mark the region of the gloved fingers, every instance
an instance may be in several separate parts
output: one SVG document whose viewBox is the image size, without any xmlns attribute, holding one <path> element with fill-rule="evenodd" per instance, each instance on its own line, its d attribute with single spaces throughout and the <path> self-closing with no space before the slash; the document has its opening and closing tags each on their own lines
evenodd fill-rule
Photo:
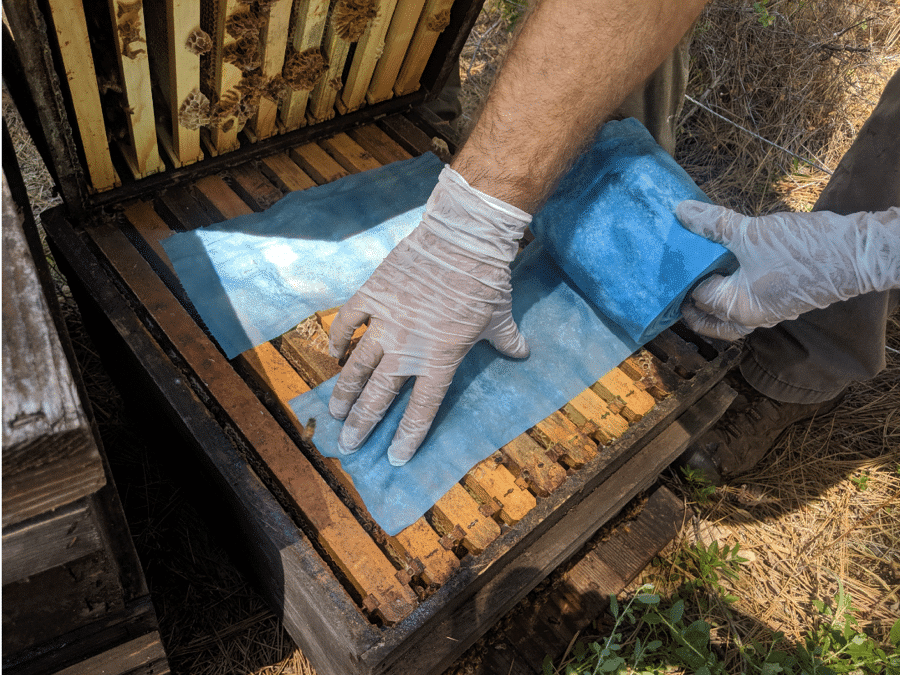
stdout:
<svg viewBox="0 0 900 675">
<path fill-rule="evenodd" d="M 329 413 L 335 418 L 341 420 L 345 419 L 366 385 L 372 373 L 380 362 L 384 354 L 382 347 L 378 340 L 371 338 L 368 331 L 362 338 L 342 369 L 334 388 L 329 403 Z"/>
<path fill-rule="evenodd" d="M 408 377 L 404 375 L 385 375 L 383 370 L 375 369 L 347 416 L 338 439 L 338 449 L 343 454 L 351 454 L 360 448 L 376 425 L 382 419 Z"/>
<path fill-rule="evenodd" d="M 676 211 L 676 216 L 684 227 L 690 231 L 712 241 L 722 244 L 730 249 L 729 245 L 737 236 L 740 223 L 745 217 L 727 208 L 694 200 L 686 200 L 678 204 Z"/>
<path fill-rule="evenodd" d="M 329 353 L 334 358 L 342 358 L 346 352 L 355 330 L 369 318 L 369 314 L 353 307 L 353 297 L 339 311 L 332 324 L 329 333 Z"/>
<path fill-rule="evenodd" d="M 398 429 L 388 450 L 388 461 L 395 466 L 402 466 L 411 459 L 426 436 L 450 385 L 452 378 L 452 372 L 436 377 L 418 376 L 414 384 L 412 394 Z"/>
<path fill-rule="evenodd" d="M 691 294 L 691 298 L 695 306 L 704 312 L 723 318 L 730 319 L 736 318 L 731 315 L 734 297 L 737 292 L 737 286 L 735 276 L 741 272 L 738 271 L 728 276 L 713 274 L 695 287 Z"/>
<path fill-rule="evenodd" d="M 493 347 L 508 357 L 523 359 L 529 357 L 530 349 L 525 339 L 511 315 L 511 311 L 507 309 L 505 313 L 496 315 L 488 329 L 483 333 L 482 337 L 488 339 Z"/>
<path fill-rule="evenodd" d="M 724 321 L 689 304 L 684 304 L 681 309 L 684 321 L 692 330 L 701 335 L 717 338 L 728 341 L 734 341 L 752 332 L 753 328 L 730 321 Z"/>
</svg>

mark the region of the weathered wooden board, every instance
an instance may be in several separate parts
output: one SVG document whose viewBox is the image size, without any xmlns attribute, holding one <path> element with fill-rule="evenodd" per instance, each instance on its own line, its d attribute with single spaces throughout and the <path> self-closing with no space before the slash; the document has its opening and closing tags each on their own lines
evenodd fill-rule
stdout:
<svg viewBox="0 0 900 675">
<path fill-rule="evenodd" d="M 3 498 L 3 527 L 8 526 L 73 502 L 98 490 L 106 482 L 101 459 L 81 404 L 72 374 L 53 322 L 22 227 L 22 217 L 17 211 L 4 177 L 2 187 L 3 270 L 2 274 L 3 312 L 3 423 L 2 446 Z"/>
</svg>

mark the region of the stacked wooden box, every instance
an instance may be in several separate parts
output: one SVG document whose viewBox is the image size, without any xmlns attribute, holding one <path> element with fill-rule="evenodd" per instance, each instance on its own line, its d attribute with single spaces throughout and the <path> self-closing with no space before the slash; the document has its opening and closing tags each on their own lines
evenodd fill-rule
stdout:
<svg viewBox="0 0 900 675">
<path fill-rule="evenodd" d="M 115 489 L 98 446 L 38 276 L 36 265 L 4 177 L 3 188 L 3 375 L 2 498 L 3 672 L 47 675 L 51 673 L 138 673 L 160 675 L 168 671 L 154 612 Z"/>
</svg>

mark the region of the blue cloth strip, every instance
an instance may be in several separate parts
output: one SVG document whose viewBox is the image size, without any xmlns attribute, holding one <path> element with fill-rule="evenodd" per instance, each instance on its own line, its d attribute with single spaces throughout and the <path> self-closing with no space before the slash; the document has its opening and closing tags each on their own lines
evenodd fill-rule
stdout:
<svg viewBox="0 0 900 675">
<path fill-rule="evenodd" d="M 570 400 L 678 318 L 678 305 L 694 283 L 713 270 L 733 268 L 733 260 L 727 250 L 681 228 L 672 212 L 681 199 L 706 199 L 690 179 L 635 120 L 605 124 L 591 149 L 573 167 L 533 224 L 537 239 L 513 265 L 513 313 L 532 350 L 529 360 L 506 359 L 485 343 L 474 346 L 461 365 L 428 436 L 412 461 L 400 468 L 390 467 L 385 454 L 410 397 L 410 381 L 362 448 L 351 456 L 341 456 L 336 445 L 341 426 L 326 410 L 334 379 L 294 399 L 290 405 L 301 421 L 316 419 L 314 442 L 323 455 L 339 457 L 377 523 L 394 535 L 416 520 L 475 464 Z M 170 238 L 164 244 L 193 303 L 229 356 L 281 334 L 314 311 L 343 303 L 361 285 L 396 242 L 416 225 L 441 167 L 436 158 L 427 156 L 350 177 L 319 188 L 292 194 L 267 211 Z"/>
</svg>

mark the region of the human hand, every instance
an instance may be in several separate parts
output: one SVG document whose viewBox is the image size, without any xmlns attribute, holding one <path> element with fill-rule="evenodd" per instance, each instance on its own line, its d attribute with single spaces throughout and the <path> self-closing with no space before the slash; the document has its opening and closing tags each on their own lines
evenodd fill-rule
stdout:
<svg viewBox="0 0 900 675">
<path fill-rule="evenodd" d="M 342 357 L 356 328 L 371 318 L 370 325 L 346 363 L 336 383 L 329 404 L 329 411 L 336 419 L 346 419 L 339 437 L 339 449 L 344 455 L 357 451 L 380 420 L 407 379 L 416 376 L 411 398 L 387 454 L 392 465 L 401 466 L 410 460 L 426 435 L 456 371 L 467 351 L 481 339 L 487 339 L 501 352 L 509 357 L 526 358 L 530 352 L 511 315 L 510 263 L 516 255 L 520 238 L 532 218 L 525 212 L 471 188 L 459 174 L 445 166 L 418 227 L 396 246 L 357 293 L 341 308 L 330 329 L 330 351 L 333 357 Z"/>
<path fill-rule="evenodd" d="M 861 294 L 900 286 L 900 207 L 874 213 L 859 213 L 843 216 L 831 212 L 781 213 L 755 218 L 743 216 L 726 208 L 690 200 L 680 203 L 675 213 L 683 225 L 694 233 L 722 244 L 735 254 L 740 267 L 730 276 L 714 275 L 700 284 L 692 293 L 693 304 L 685 303 L 681 309 L 686 322 L 697 333 L 734 341 L 758 327 L 771 327 L 782 321 L 796 318 L 801 314 Z"/>
</svg>

